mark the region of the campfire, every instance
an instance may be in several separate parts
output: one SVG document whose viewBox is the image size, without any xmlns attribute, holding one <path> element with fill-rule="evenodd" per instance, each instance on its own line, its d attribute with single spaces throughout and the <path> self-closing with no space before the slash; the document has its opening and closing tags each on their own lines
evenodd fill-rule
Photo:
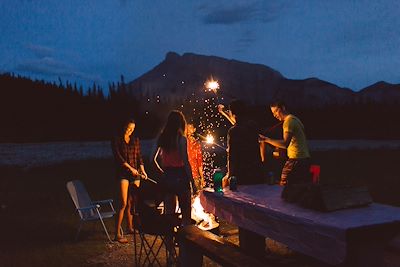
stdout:
<svg viewBox="0 0 400 267">
<path fill-rule="evenodd" d="M 204 210 L 200 202 L 200 200 L 199 196 L 196 196 L 193 201 L 192 207 L 191 218 L 197 223 L 195 223 L 197 227 L 203 230 L 207 230 L 207 231 L 215 229 L 219 227 L 219 223 L 216 220 L 214 215 L 213 214 L 204 212 Z"/>
</svg>

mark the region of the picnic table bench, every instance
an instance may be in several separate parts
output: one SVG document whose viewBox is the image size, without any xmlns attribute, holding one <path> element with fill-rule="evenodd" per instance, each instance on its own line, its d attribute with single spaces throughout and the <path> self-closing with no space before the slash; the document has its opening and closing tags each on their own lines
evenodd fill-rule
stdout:
<svg viewBox="0 0 400 267">
<path fill-rule="evenodd" d="M 271 267 L 273 266 L 261 262 L 243 253 L 239 247 L 212 233 L 198 228 L 197 226 L 189 225 L 190 226 L 180 227 L 178 235 L 179 235 L 180 249 L 179 255 L 180 265 L 183 267 L 198 267 L 202 266 L 203 260 L 203 254 L 223 266 L 230 267 Z"/>
<path fill-rule="evenodd" d="M 400 232 L 400 208 L 392 206 L 375 203 L 363 207 L 339 210 L 331 212 L 321 212 L 303 208 L 296 204 L 288 203 L 280 198 L 282 187 L 275 185 L 259 185 L 247 185 L 239 186 L 237 191 L 224 190 L 224 194 L 216 193 L 211 189 L 205 189 L 200 192 L 200 200 L 205 211 L 212 213 L 225 220 L 238 226 L 239 230 L 243 229 L 253 234 L 273 239 L 286 245 L 291 249 L 332 265 L 341 265 L 365 267 L 374 267 L 383 266 L 383 254 L 385 245 Z M 249 246 L 240 242 L 240 246 Z"/>
</svg>

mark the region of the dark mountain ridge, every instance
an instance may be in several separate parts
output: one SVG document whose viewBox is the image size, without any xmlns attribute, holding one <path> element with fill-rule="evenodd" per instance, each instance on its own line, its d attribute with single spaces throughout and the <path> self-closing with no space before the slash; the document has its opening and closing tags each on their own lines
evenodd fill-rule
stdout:
<svg viewBox="0 0 400 267">
<path fill-rule="evenodd" d="M 382 81 L 380 81 L 363 89 L 357 94 L 359 101 L 366 102 L 371 102 L 388 103 L 392 104 L 399 103 L 400 95 L 400 84 L 393 84 Z"/>
<path fill-rule="evenodd" d="M 126 85 L 132 94 L 138 97 L 158 97 L 168 102 L 180 102 L 193 93 L 201 94 L 204 90 L 204 82 L 211 77 L 219 81 L 221 86 L 219 94 L 227 97 L 227 101 L 232 98 L 239 98 L 255 105 L 264 105 L 276 98 L 282 99 L 290 106 L 298 108 L 307 107 L 318 107 L 356 103 L 360 101 L 400 103 L 400 85 L 396 85 L 380 82 L 363 89 L 359 92 L 355 92 L 348 88 L 344 88 L 317 78 L 310 78 L 302 80 L 295 80 L 287 78 L 277 71 L 265 65 L 248 63 L 214 56 L 197 55 L 192 53 L 186 53 L 181 56 L 173 52 L 169 52 L 161 63 L 147 73 Z"/>
</svg>

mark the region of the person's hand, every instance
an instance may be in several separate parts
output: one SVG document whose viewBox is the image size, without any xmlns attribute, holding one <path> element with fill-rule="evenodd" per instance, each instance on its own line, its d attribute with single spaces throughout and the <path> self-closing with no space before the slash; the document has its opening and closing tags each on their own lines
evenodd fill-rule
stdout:
<svg viewBox="0 0 400 267">
<path fill-rule="evenodd" d="M 132 175 L 134 176 L 138 176 L 139 174 L 139 173 L 136 169 L 132 168 L 131 171 Z"/>
<path fill-rule="evenodd" d="M 218 104 L 218 112 L 222 113 L 224 109 L 225 108 L 223 104 Z"/>
<path fill-rule="evenodd" d="M 222 188 L 228 187 L 229 185 L 229 178 L 228 174 L 226 175 L 222 178 Z"/>
<path fill-rule="evenodd" d="M 259 134 L 259 142 L 269 142 L 270 138 L 265 136 L 261 134 Z"/>
<path fill-rule="evenodd" d="M 146 172 L 144 171 L 142 171 L 141 178 L 145 180 L 149 179 L 148 178 L 148 176 Z"/>
<path fill-rule="evenodd" d="M 281 186 L 285 186 L 287 184 L 286 180 L 280 180 L 279 185 Z"/>
</svg>

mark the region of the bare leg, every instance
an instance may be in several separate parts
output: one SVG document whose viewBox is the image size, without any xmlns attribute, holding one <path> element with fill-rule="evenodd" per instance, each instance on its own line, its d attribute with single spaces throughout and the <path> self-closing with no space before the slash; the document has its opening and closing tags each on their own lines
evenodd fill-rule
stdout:
<svg viewBox="0 0 400 267">
<path fill-rule="evenodd" d="M 133 232 L 133 226 L 132 224 L 133 220 L 133 216 L 131 212 L 131 211 L 133 204 L 133 199 L 131 194 L 129 191 L 128 196 L 127 203 L 125 211 L 126 217 L 127 227 L 128 231 Z M 131 189 L 127 190 L 130 191 L 130 190 Z"/>
<path fill-rule="evenodd" d="M 265 157 L 266 143 L 264 142 L 260 142 L 260 147 L 259 145 L 260 151 L 261 161 L 264 162 L 265 162 Z"/>
<path fill-rule="evenodd" d="M 119 205 L 116 216 L 115 231 L 115 239 L 119 240 L 122 236 L 120 230 L 122 223 L 124 215 L 125 210 L 127 206 L 128 194 L 129 181 L 121 178 L 118 189 L 119 199 Z"/>
<path fill-rule="evenodd" d="M 132 212 L 133 210 L 132 208 L 134 204 L 134 195 L 133 197 L 134 192 L 133 191 L 137 190 L 139 188 L 140 184 L 140 180 L 135 180 L 132 184 L 128 186 L 128 192 L 127 201 L 127 205 L 125 210 L 127 222 L 127 227 L 130 232 L 133 232 L 133 216 Z"/>
<path fill-rule="evenodd" d="M 187 225 L 191 224 L 191 193 L 190 191 L 186 191 L 179 194 L 178 197 L 179 204 L 182 212 L 182 223 L 183 225 Z"/>
</svg>

